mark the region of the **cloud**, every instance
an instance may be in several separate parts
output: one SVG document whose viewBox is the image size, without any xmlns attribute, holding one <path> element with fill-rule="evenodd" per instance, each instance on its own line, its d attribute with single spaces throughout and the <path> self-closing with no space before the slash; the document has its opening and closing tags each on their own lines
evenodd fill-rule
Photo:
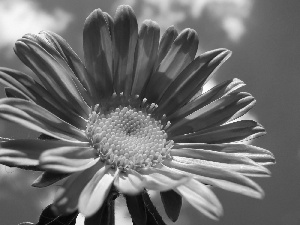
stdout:
<svg viewBox="0 0 300 225">
<path fill-rule="evenodd" d="M 253 0 L 143 0 L 139 2 L 135 0 L 119 0 L 118 3 L 128 3 L 132 6 L 139 6 L 140 10 L 137 12 L 138 16 L 139 22 L 150 18 L 158 22 L 163 30 L 172 25 L 178 26 L 189 17 L 194 20 L 198 20 L 206 11 L 209 19 L 217 22 L 222 30 L 226 33 L 229 40 L 237 43 L 246 31 L 245 21 L 250 17 L 253 6 Z"/>
<path fill-rule="evenodd" d="M 239 41 L 241 37 L 245 34 L 246 30 L 246 26 L 245 24 L 246 20 L 250 17 L 254 3 L 253 0 L 211 0 L 206 6 L 207 11 L 208 9 L 209 14 L 212 18 L 217 20 L 220 24 L 221 28 L 226 32 L 227 36 L 231 41 L 235 42 Z M 197 2 L 197 0 L 192 1 Z"/>
<path fill-rule="evenodd" d="M 236 42 L 240 40 L 240 39 L 244 34 L 246 30 L 244 23 L 238 18 L 228 16 L 222 20 L 221 25 L 224 30 L 227 34 L 228 37 L 231 41 Z"/>
<path fill-rule="evenodd" d="M 150 18 L 156 21 L 164 31 L 166 29 L 171 25 L 175 25 L 175 26 L 182 22 L 186 19 L 186 12 L 183 10 L 179 9 L 175 9 L 173 8 L 174 0 L 143 0 L 144 4 L 141 11 L 141 15 L 139 19 L 142 21 L 148 18 Z"/>
<path fill-rule="evenodd" d="M 56 32 L 63 31 L 72 20 L 72 15 L 62 9 L 56 8 L 51 12 L 47 12 L 41 8 L 41 6 L 36 2 L 32 0 L 1 0 L 0 3 L 0 48 L 11 48 L 17 39 L 18 39 L 27 33 L 36 33 L 42 30 L 50 30 Z"/>
</svg>

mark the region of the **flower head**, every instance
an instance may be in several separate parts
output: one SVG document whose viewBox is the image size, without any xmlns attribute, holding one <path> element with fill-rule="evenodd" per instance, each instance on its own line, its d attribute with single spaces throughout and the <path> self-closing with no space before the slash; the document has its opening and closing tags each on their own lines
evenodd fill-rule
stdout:
<svg viewBox="0 0 300 225">
<path fill-rule="evenodd" d="M 0 152 L 0 164 L 43 171 L 42 175 L 34 182 L 33 186 L 44 187 L 66 178 L 63 184 L 57 191 L 54 202 L 54 209 L 59 213 L 70 213 L 77 209 L 87 217 L 96 213 L 103 203 L 112 187 L 126 195 L 137 195 L 145 189 L 161 191 L 164 205 L 168 214 L 173 220 L 178 219 L 167 208 L 170 200 L 164 193 L 169 190 L 174 190 L 201 212 L 212 218 L 218 218 L 222 213 L 222 206 L 208 185 L 258 198 L 263 196 L 263 190 L 247 176 L 268 176 L 270 171 L 263 166 L 274 163 L 273 155 L 265 149 L 236 142 L 260 136 L 266 132 L 256 121 L 246 120 L 235 121 L 254 105 L 255 101 L 250 94 L 236 91 L 245 84 L 237 79 L 228 80 L 203 93 L 202 87 L 216 69 L 230 56 L 231 52 L 225 49 L 218 49 L 196 56 L 198 41 L 197 33 L 191 29 L 185 29 L 179 35 L 174 27 L 168 28 L 160 40 L 160 30 L 158 25 L 150 20 L 143 21 L 139 31 L 135 15 L 129 6 L 119 6 L 114 19 L 99 9 L 92 12 L 85 22 L 83 34 L 84 64 L 78 57 L 64 39 L 55 33 L 44 31 L 36 35 L 28 33 L 16 42 L 15 51 L 22 62 L 34 72 L 38 80 L 16 70 L 0 68 L 0 81 L 7 86 L 6 92 L 9 97 L 0 100 L 0 118 L 7 120 L 54 138 L 56 140 L 24 139 L 2 141 Z"/>
</svg>

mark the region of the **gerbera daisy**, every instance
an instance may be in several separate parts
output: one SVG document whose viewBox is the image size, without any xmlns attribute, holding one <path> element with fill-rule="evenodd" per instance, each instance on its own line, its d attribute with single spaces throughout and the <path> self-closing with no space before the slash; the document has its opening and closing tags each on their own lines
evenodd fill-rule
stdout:
<svg viewBox="0 0 300 225">
<path fill-rule="evenodd" d="M 263 166 L 274 163 L 274 156 L 268 151 L 261 148 L 236 142 L 260 136 L 265 133 L 263 127 L 253 120 L 235 120 L 250 109 L 256 101 L 250 94 L 236 91 L 245 84 L 237 79 L 227 80 L 204 93 L 202 87 L 216 69 L 230 56 L 231 52 L 225 49 L 218 49 L 196 56 L 198 41 L 197 33 L 191 29 L 185 29 L 179 34 L 173 26 L 167 29 L 160 40 L 160 30 L 158 24 L 150 20 L 144 21 L 139 29 L 133 10 L 128 6 L 120 6 L 117 10 L 114 18 L 99 9 L 92 12 L 85 22 L 83 33 L 84 64 L 78 57 L 64 39 L 55 33 L 44 31 L 36 35 L 28 33 L 15 43 L 15 52 L 22 62 L 34 72 L 38 80 L 18 71 L 6 68 L 0 68 L 1 82 L 5 85 L 8 98 L 0 99 L 0 118 L 13 122 L 52 138 L 56 140 L 32 139 L 5 140 L 1 143 L 0 163 L 10 166 L 43 171 L 42 175 L 34 182 L 33 186 L 42 187 L 50 185 L 64 178 L 65 180 L 56 193 L 52 209 L 58 214 L 67 214 L 77 210 L 87 217 L 91 217 L 101 208 L 112 188 L 127 196 L 136 196 L 146 189 L 159 191 L 168 216 L 175 222 L 179 214 L 179 210 L 172 210 L 174 200 L 182 197 L 206 216 L 215 219 L 222 215 L 222 208 L 220 202 L 211 190 L 212 186 L 258 198 L 263 197 L 263 190 L 247 176 L 267 176 L 271 173 Z"/>
</svg>

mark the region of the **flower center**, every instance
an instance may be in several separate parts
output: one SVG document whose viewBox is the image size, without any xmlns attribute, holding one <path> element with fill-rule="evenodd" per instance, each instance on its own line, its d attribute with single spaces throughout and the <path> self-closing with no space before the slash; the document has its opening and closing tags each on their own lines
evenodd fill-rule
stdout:
<svg viewBox="0 0 300 225">
<path fill-rule="evenodd" d="M 163 123 L 150 115 L 156 105 L 152 104 L 147 104 L 145 99 L 139 104 L 135 101 L 130 104 L 130 100 L 124 103 L 113 107 L 111 102 L 103 105 L 103 106 L 96 105 L 89 117 L 87 125 L 86 133 L 92 145 L 97 151 L 100 158 L 114 167 L 117 167 L 123 170 L 130 169 L 137 169 L 145 167 L 152 167 L 163 161 L 166 157 L 170 157 L 169 151 L 173 145 L 173 141 L 168 141 L 165 130 L 169 123 Z M 121 101 L 114 101 L 118 104 Z"/>
</svg>

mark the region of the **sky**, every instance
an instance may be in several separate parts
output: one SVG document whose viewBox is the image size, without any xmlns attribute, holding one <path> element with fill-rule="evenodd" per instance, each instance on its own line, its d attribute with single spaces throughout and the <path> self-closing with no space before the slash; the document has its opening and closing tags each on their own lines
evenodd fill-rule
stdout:
<svg viewBox="0 0 300 225">
<path fill-rule="evenodd" d="M 214 225 L 218 224 L 227 225 L 241 224 L 246 225 L 300 225 L 300 116 L 299 90 L 300 78 L 300 16 L 299 12 L 300 2 L 296 0 L 281 1 L 277 0 L 154 0 L 116 0 L 112 1 L 88 0 L 84 1 L 76 0 L 0 0 L 0 66 L 14 68 L 30 74 L 31 72 L 20 63 L 12 49 L 16 40 L 26 33 L 36 33 L 42 30 L 50 30 L 59 34 L 65 38 L 83 60 L 82 39 L 82 30 L 85 19 L 93 9 L 99 8 L 113 15 L 118 5 L 123 4 L 128 4 L 132 6 L 140 23 L 145 19 L 151 19 L 157 21 L 161 28 L 161 35 L 167 27 L 174 25 L 179 30 L 189 27 L 195 29 L 199 35 L 200 44 L 198 54 L 211 49 L 223 47 L 233 51 L 233 55 L 219 70 L 215 75 L 209 85 L 221 82 L 228 79 L 236 77 L 244 81 L 248 85 L 242 90 L 252 94 L 256 98 L 257 103 L 248 116 L 256 119 L 267 129 L 267 135 L 254 141 L 253 144 L 270 150 L 274 153 L 278 163 L 270 168 L 273 177 L 266 179 L 254 179 L 262 186 L 266 193 L 264 200 L 257 200 L 215 189 L 215 191 L 223 205 L 226 214 L 217 222 L 211 221 L 186 204 L 177 224 L 196 224 L 190 218 L 195 218 L 203 224 Z M 39 175 L 35 172 L 27 172 L 0 166 L 0 218 L 4 219 L 3 224 L 14 225 L 24 221 L 36 222 L 42 208 L 51 202 L 55 188 L 43 190 L 29 187 L 33 180 Z M 33 137 L 37 134 L 24 132 L 25 130 L 0 120 L 0 135 L 6 137 Z M 0 86 L 0 96 L 4 97 L 3 86 Z M 128 218 L 122 211 L 119 218 Z M 162 205 L 157 208 L 162 212 Z M 168 220 L 168 224 L 174 224 Z"/>
</svg>

